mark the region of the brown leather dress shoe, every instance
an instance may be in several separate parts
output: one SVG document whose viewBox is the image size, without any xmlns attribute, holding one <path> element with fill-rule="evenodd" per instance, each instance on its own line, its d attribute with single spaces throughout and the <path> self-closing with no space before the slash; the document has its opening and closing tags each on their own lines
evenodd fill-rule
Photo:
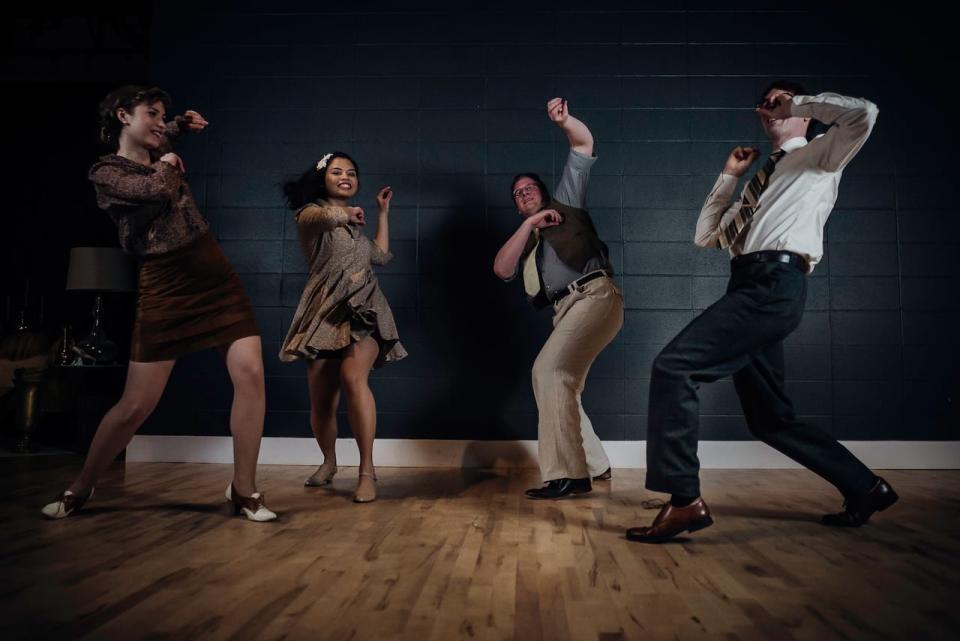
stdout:
<svg viewBox="0 0 960 641">
<path fill-rule="evenodd" d="M 685 531 L 691 533 L 705 528 L 713 524 L 709 509 L 702 498 L 697 498 L 693 503 L 684 507 L 676 507 L 667 502 L 658 514 L 650 526 L 629 528 L 625 533 L 628 540 L 647 543 L 657 543 L 666 541 Z"/>
</svg>

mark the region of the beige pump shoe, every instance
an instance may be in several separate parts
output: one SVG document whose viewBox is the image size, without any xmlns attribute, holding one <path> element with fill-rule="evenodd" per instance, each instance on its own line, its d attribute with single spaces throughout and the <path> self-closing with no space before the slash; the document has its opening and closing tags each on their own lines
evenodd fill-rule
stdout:
<svg viewBox="0 0 960 641">
<path fill-rule="evenodd" d="M 304 482 L 304 487 L 317 487 L 330 484 L 338 469 L 336 465 L 329 465 L 325 462 L 308 478 Z"/>
<path fill-rule="evenodd" d="M 357 488 L 354 494 L 353 501 L 359 503 L 367 503 L 376 500 L 376 489 L 375 484 L 377 477 L 374 473 L 360 472 L 359 475 Z"/>
</svg>

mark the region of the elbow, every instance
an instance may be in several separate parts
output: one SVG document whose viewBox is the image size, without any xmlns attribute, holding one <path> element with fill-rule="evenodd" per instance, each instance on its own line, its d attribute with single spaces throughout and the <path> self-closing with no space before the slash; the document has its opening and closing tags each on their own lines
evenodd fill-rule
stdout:
<svg viewBox="0 0 960 641">
<path fill-rule="evenodd" d="M 866 133 L 869 135 L 875 124 L 879 114 L 879 108 L 873 103 L 868 101 L 866 108 Z"/>
<path fill-rule="evenodd" d="M 572 142 L 571 149 L 589 158 L 592 158 L 594 154 L 594 138 L 588 133 L 587 135 L 578 140 Z"/>
<path fill-rule="evenodd" d="M 847 135 L 854 141 L 858 141 L 858 146 L 868 139 L 872 132 L 875 120 L 871 119 L 867 119 L 865 118 L 850 125 L 847 129 Z"/>
<path fill-rule="evenodd" d="M 513 275 L 513 271 L 509 271 L 499 261 L 495 260 L 493 267 L 493 271 L 496 276 L 501 280 L 506 281 L 510 280 Z"/>
<path fill-rule="evenodd" d="M 698 234 L 694 237 L 693 241 L 696 246 L 703 248 L 707 248 L 711 247 L 715 245 L 716 239 L 714 234 Z"/>
<path fill-rule="evenodd" d="M 865 139 L 870 135 L 875 124 L 879 113 L 878 107 L 873 103 L 869 101 L 864 101 L 865 105 L 861 108 L 861 112 L 851 127 L 852 132 L 857 138 Z"/>
</svg>

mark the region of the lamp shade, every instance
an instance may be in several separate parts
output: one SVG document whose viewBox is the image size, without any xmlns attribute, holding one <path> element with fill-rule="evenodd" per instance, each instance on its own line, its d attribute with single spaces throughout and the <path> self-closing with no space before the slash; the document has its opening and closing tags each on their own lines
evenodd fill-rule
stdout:
<svg viewBox="0 0 960 641">
<path fill-rule="evenodd" d="M 134 292 L 133 268 L 127 256 L 119 248 L 99 247 L 73 247 L 70 252 L 69 268 L 66 286 L 66 290 L 112 292 Z"/>
</svg>

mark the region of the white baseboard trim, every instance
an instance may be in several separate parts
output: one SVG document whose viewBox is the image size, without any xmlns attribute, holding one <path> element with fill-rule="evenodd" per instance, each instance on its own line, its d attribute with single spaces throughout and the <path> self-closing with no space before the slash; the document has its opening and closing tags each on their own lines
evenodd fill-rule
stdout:
<svg viewBox="0 0 960 641">
<path fill-rule="evenodd" d="M 537 441 L 478 441 L 454 440 L 378 439 L 375 443 L 374 457 L 377 465 L 388 467 L 537 467 Z M 842 443 L 869 467 L 877 469 L 960 469 L 960 441 L 849 441 Z M 127 450 L 127 460 L 133 462 L 231 463 L 233 458 L 231 437 L 136 435 Z M 702 467 L 708 469 L 787 469 L 801 467 L 763 443 L 750 441 L 704 441 L 699 443 L 699 455 Z M 322 457 L 313 438 L 289 438 L 269 437 L 262 440 L 259 464 L 318 465 Z M 604 444 L 613 468 L 644 468 L 646 459 L 646 441 L 609 441 Z M 337 439 L 337 457 L 339 464 L 349 466 L 358 465 L 360 459 L 353 439 Z"/>
</svg>

